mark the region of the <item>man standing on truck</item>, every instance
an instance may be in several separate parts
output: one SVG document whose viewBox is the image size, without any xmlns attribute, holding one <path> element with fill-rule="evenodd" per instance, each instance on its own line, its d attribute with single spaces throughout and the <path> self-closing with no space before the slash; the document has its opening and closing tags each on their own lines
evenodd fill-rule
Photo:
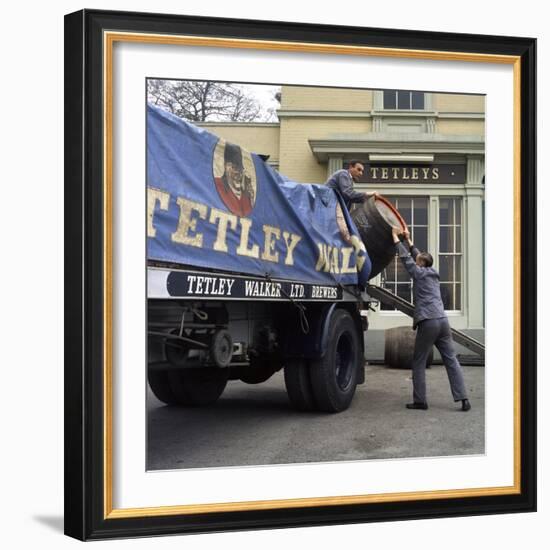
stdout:
<svg viewBox="0 0 550 550">
<path fill-rule="evenodd" d="M 431 254 L 419 251 L 414 245 L 410 237 L 410 233 L 407 228 L 404 232 L 395 226 L 392 230 L 393 240 L 400 258 L 404 266 L 414 282 L 413 292 L 415 305 L 413 321 L 413 329 L 417 330 L 412 368 L 413 386 L 413 402 L 406 405 L 408 409 L 427 410 L 425 372 L 428 355 L 433 345 L 439 350 L 446 369 L 454 401 L 462 401 L 462 411 L 468 411 L 471 407 L 466 390 L 461 366 L 457 359 L 449 323 L 445 313 L 440 291 L 439 273 L 432 267 L 433 261 Z M 403 234 L 409 249 L 400 241 L 399 234 Z"/>
<path fill-rule="evenodd" d="M 340 193 L 349 211 L 351 203 L 359 203 L 363 202 L 372 196 L 378 195 L 377 191 L 369 192 L 358 192 L 353 189 L 353 182 L 356 182 L 363 174 L 364 170 L 364 166 L 360 160 L 351 160 L 347 169 L 341 169 L 337 171 L 327 180 L 326 185 Z"/>
</svg>

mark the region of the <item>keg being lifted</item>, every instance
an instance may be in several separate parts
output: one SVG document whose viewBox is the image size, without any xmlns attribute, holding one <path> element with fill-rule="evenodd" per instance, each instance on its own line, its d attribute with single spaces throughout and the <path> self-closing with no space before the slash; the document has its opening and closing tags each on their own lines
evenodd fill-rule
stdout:
<svg viewBox="0 0 550 550">
<path fill-rule="evenodd" d="M 395 248 L 392 235 L 392 227 L 398 227 L 405 231 L 407 226 L 405 221 L 388 199 L 378 195 L 370 198 L 356 207 L 350 214 L 364 243 L 372 263 L 370 279 L 374 278 L 389 264 L 395 255 Z"/>
</svg>

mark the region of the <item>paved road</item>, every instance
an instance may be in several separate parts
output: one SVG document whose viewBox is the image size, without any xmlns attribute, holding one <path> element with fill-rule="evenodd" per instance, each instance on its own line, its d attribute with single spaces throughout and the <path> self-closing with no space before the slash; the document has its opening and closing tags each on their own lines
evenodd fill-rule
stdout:
<svg viewBox="0 0 550 550">
<path fill-rule="evenodd" d="M 484 367 L 464 367 L 465 379 L 471 396 L 472 410 L 464 414 L 452 400 L 444 367 L 434 366 L 426 372 L 430 410 L 426 411 L 408 411 L 403 405 L 410 400 L 411 387 L 410 372 L 378 366 L 369 366 L 366 373 L 367 383 L 359 386 L 351 407 L 340 414 L 300 413 L 289 408 L 282 372 L 278 373 L 267 382 L 254 386 L 237 381 L 230 382 L 218 403 L 208 407 L 190 409 L 165 406 L 148 392 L 148 470 L 295 463 L 433 456 L 484 454 L 485 442 L 484 385 Z"/>
</svg>

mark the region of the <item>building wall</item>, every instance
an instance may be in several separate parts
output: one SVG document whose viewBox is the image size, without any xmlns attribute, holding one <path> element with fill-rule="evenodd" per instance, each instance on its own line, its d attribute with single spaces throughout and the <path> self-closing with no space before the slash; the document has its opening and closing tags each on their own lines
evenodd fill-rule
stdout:
<svg viewBox="0 0 550 550">
<path fill-rule="evenodd" d="M 484 113 L 485 109 L 485 96 L 466 95 L 456 94 L 434 94 L 433 105 L 434 109 L 439 112 L 468 113 Z"/>
<path fill-rule="evenodd" d="M 304 110 L 327 111 L 354 111 L 367 112 L 372 110 L 372 91 L 366 90 L 356 90 L 332 88 L 309 87 L 293 86 L 282 86 L 281 95 L 282 93 L 281 110 Z"/>
<path fill-rule="evenodd" d="M 279 144 L 280 126 L 276 123 L 259 124 L 245 123 L 240 124 L 230 123 L 203 123 L 197 125 L 204 128 L 208 131 L 227 141 L 237 144 L 249 151 L 259 154 L 270 155 L 269 162 L 278 165 L 279 161 Z"/>
<path fill-rule="evenodd" d="M 319 162 L 312 152 L 309 139 L 320 139 L 344 133 L 355 134 L 365 134 L 371 131 L 371 120 L 364 118 L 330 118 L 318 116 L 319 117 L 285 117 L 281 119 L 280 144 L 280 171 L 288 177 L 296 181 L 306 183 L 324 183 L 327 178 L 327 165 Z"/>
<path fill-rule="evenodd" d="M 484 120 L 454 119 L 436 119 L 436 133 L 447 135 L 484 135 L 485 127 Z"/>
</svg>

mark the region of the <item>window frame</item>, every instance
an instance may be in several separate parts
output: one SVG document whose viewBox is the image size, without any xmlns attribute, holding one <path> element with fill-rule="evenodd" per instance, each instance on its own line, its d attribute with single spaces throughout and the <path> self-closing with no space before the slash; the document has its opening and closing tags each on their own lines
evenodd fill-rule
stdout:
<svg viewBox="0 0 550 550">
<path fill-rule="evenodd" d="M 443 284 L 453 284 L 453 300 L 456 305 L 456 285 L 460 284 L 460 297 L 459 297 L 461 308 L 445 309 L 446 313 L 462 313 L 464 310 L 464 301 L 465 297 L 464 286 L 464 262 L 465 256 L 464 247 L 465 243 L 464 238 L 464 197 L 450 196 L 443 194 L 438 196 L 437 200 L 438 204 L 438 216 L 437 225 L 438 231 L 437 254 L 437 261 L 434 256 L 434 263 L 438 272 L 440 272 L 441 256 L 461 257 L 460 268 L 460 278 L 458 284 L 454 278 L 456 271 L 453 262 L 453 280 L 440 283 Z M 453 224 L 443 224 L 444 227 L 453 228 L 453 252 L 441 252 L 441 243 L 439 238 L 440 234 L 440 230 L 442 226 L 440 217 L 441 215 L 441 200 L 452 200 L 453 208 Z M 460 203 L 460 223 L 456 224 L 456 204 L 458 200 Z M 461 251 L 456 253 L 456 240 L 458 232 L 460 235 Z"/>
<path fill-rule="evenodd" d="M 373 114 L 380 114 L 389 115 L 393 114 L 397 115 L 420 116 L 425 116 L 430 113 L 434 115 L 433 107 L 434 101 L 434 93 L 430 92 L 423 92 L 419 90 L 400 90 L 397 89 L 393 90 L 373 90 Z M 384 108 L 384 92 L 388 91 L 403 92 L 414 92 L 423 93 L 424 99 L 424 107 L 421 109 L 412 109 Z"/>
<path fill-rule="evenodd" d="M 461 309 L 444 310 L 448 317 L 462 317 L 465 321 L 468 317 L 468 307 L 466 289 L 467 282 L 465 279 L 468 272 L 468 259 L 465 251 L 467 247 L 465 221 L 467 196 L 464 191 L 464 186 L 460 184 L 447 186 L 443 189 L 441 186 L 425 187 L 421 189 L 411 189 L 393 184 L 391 189 L 378 189 L 383 195 L 391 200 L 401 197 L 403 198 L 428 197 L 428 251 L 433 251 L 435 269 L 439 270 L 439 200 L 448 198 L 461 200 L 461 227 L 460 232 L 462 244 L 462 251 L 460 295 Z M 382 319 L 396 317 L 407 317 L 398 310 L 383 310 L 380 305 L 375 313 Z M 378 274 L 371 283 L 382 287 L 382 274 Z M 433 219 L 435 223 L 430 223 Z"/>
<path fill-rule="evenodd" d="M 407 90 L 393 89 L 391 90 L 382 90 L 382 104 L 383 110 L 388 111 L 425 111 L 425 93 L 413 90 Z M 394 101 L 395 99 L 395 107 L 386 107 L 386 96 L 391 93 L 395 94 Z M 418 94 L 422 99 L 422 107 L 417 108 L 413 107 L 413 94 Z M 404 97 L 403 94 L 408 94 L 408 107 L 400 106 L 401 99 Z"/>
<path fill-rule="evenodd" d="M 391 201 L 399 211 L 399 199 L 406 199 L 411 201 L 411 220 L 412 238 L 414 243 L 415 237 L 415 230 L 418 228 L 426 228 L 426 240 L 427 246 L 429 246 L 430 218 L 430 195 L 385 195 L 386 198 Z M 394 268 L 396 277 L 390 284 L 394 287 L 394 289 L 388 288 L 382 280 L 382 275 L 386 269 L 386 267 L 380 274 L 380 286 L 389 290 L 398 295 L 397 290 L 400 285 L 409 287 L 409 294 L 408 301 L 412 301 L 412 282 L 409 277 L 407 282 L 397 280 L 397 267 Z M 416 224 L 414 218 L 414 201 L 422 199 L 426 201 L 426 224 Z M 392 312 L 397 310 L 395 308 L 389 309 L 384 309 L 381 303 L 379 312 Z M 397 262 L 399 261 L 396 256 L 394 265 L 398 265 Z"/>
</svg>

